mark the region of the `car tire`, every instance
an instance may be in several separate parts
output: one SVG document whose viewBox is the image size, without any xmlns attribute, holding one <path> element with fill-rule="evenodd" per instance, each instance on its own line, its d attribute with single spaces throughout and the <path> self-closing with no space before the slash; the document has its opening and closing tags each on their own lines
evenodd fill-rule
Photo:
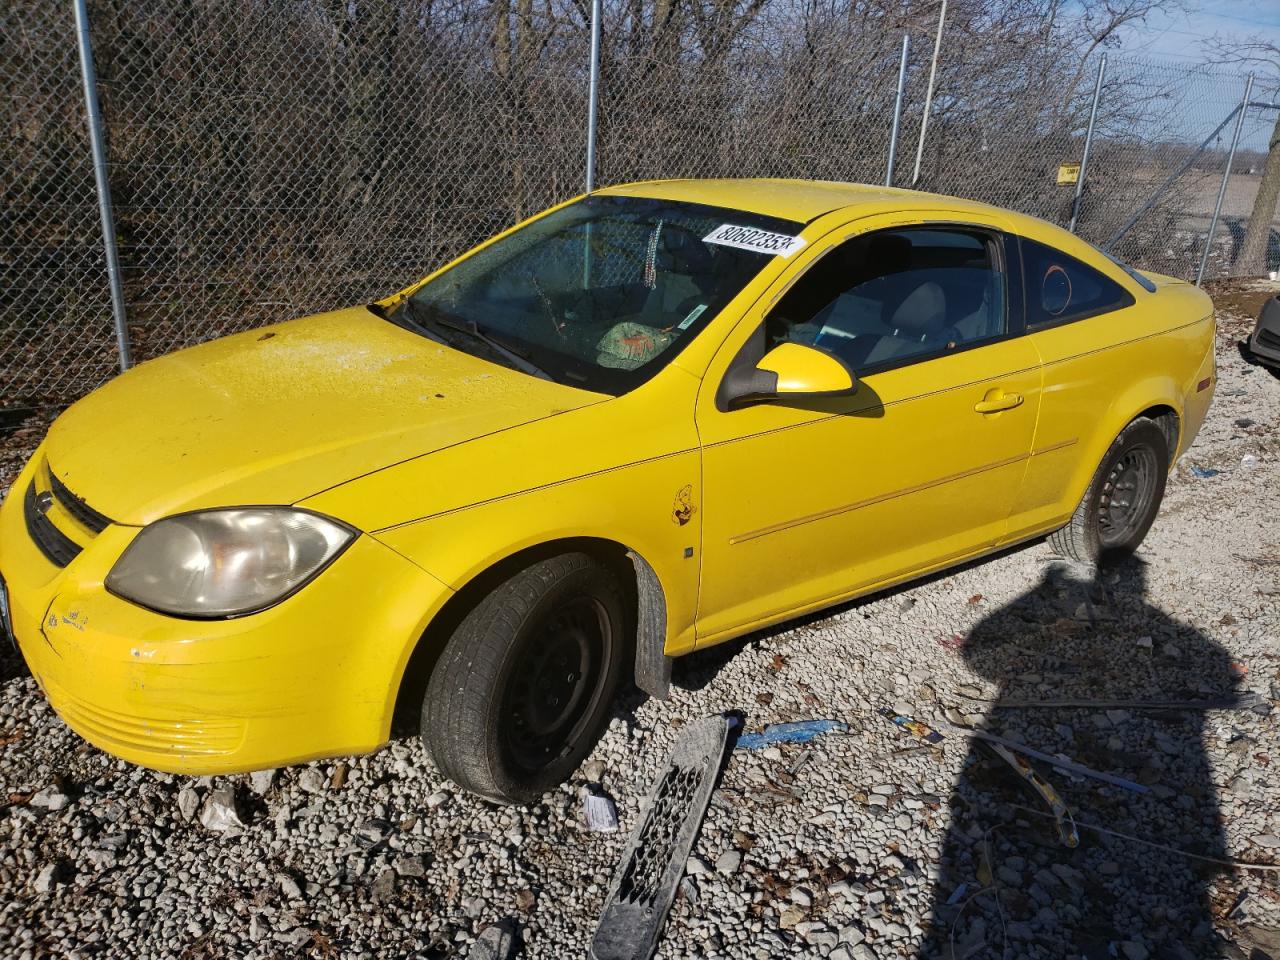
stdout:
<svg viewBox="0 0 1280 960">
<path fill-rule="evenodd" d="M 1157 514 L 1164 494 L 1170 459 L 1168 439 L 1159 426 L 1148 418 L 1139 418 L 1130 423 L 1109 447 L 1084 496 L 1067 525 L 1050 535 L 1050 545 L 1064 558 L 1091 563 L 1106 562 L 1133 553 L 1142 542 Z"/>
<path fill-rule="evenodd" d="M 614 572 L 584 553 L 567 553 L 536 562 L 500 583 L 463 618 L 444 648 L 427 686 L 421 714 L 421 737 L 441 773 L 475 795 L 503 804 L 531 803 L 568 778 L 596 743 L 609 717 L 631 645 L 622 589 Z"/>
</svg>

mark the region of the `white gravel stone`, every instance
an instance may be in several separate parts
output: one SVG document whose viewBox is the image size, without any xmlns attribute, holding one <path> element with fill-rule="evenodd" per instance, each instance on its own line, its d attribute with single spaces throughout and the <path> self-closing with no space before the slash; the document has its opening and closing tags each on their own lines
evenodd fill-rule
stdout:
<svg viewBox="0 0 1280 960">
<path fill-rule="evenodd" d="M 29 802 L 31 806 L 52 811 L 62 810 L 70 804 L 71 798 L 60 788 L 56 786 L 50 786 L 41 790 L 32 796 Z"/>
<path fill-rule="evenodd" d="M 193 789 L 185 786 L 178 791 L 176 800 L 180 815 L 184 821 L 190 821 L 195 815 L 200 805 L 200 795 Z"/>
<path fill-rule="evenodd" d="M 327 787 L 327 781 L 322 772 L 314 768 L 307 768 L 298 775 L 297 783 L 300 789 L 307 793 L 319 793 Z"/>
<path fill-rule="evenodd" d="M 41 869 L 32 882 L 33 889 L 38 893 L 47 893 L 53 888 L 55 881 L 55 875 L 57 868 L 57 864 L 48 864 Z"/>
<path fill-rule="evenodd" d="M 240 817 L 233 788 L 229 786 L 223 786 L 213 790 L 206 799 L 200 811 L 200 823 L 210 832 L 221 832 L 240 831 L 245 825 Z"/>
<path fill-rule="evenodd" d="M 738 871 L 742 862 L 742 855 L 740 851 L 734 850 L 727 850 L 718 857 L 715 863 L 715 868 L 718 873 L 725 874 L 731 874 Z"/>
<path fill-rule="evenodd" d="M 250 785 L 254 793 L 260 796 L 264 796 L 270 789 L 276 774 L 276 769 L 261 770 L 250 772 Z"/>
<path fill-rule="evenodd" d="M 692 855 L 687 859 L 685 871 L 687 875 L 696 876 L 706 874 L 712 871 L 712 867 L 703 857 L 696 855 Z"/>
</svg>

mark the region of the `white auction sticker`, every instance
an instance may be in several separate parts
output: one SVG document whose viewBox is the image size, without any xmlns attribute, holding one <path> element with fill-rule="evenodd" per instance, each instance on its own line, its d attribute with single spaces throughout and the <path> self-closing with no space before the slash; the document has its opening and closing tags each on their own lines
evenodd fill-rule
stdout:
<svg viewBox="0 0 1280 960">
<path fill-rule="evenodd" d="M 703 238 L 704 242 L 732 247 L 756 252 L 786 257 L 805 246 L 805 241 L 800 237 L 732 224 L 723 224 Z"/>
</svg>

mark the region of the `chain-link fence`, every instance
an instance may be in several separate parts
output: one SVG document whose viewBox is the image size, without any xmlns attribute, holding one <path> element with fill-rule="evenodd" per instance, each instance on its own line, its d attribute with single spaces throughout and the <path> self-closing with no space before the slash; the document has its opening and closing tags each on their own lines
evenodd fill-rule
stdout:
<svg viewBox="0 0 1280 960">
<path fill-rule="evenodd" d="M 581 191 L 586 150 L 589 30 L 581 20 L 533 30 L 527 7 L 496 28 L 489 13 L 430 15 L 409 0 L 343 1 L 192 0 L 183 4 L 93 4 L 91 23 L 130 339 L 138 360 L 237 329 L 382 296 L 532 211 Z M 606 20 L 599 87 L 598 183 L 664 177 L 769 176 L 884 182 L 897 89 L 902 30 L 882 23 L 839 21 L 799 29 L 760 18 L 736 33 L 710 22 L 684 34 L 637 33 L 632 23 Z M 12 0 L 0 16 L 0 193 L 0 405 L 67 402 L 110 376 L 117 362 L 72 12 L 55 0 Z M 918 149 L 933 36 L 912 28 L 894 183 L 975 198 L 1068 224 L 1076 187 L 1059 181 L 1059 167 L 1082 161 L 1097 76 L 1097 55 L 1087 58 L 985 32 L 959 33 L 943 42 L 923 149 Z M 1194 278 L 1227 160 L 1243 76 L 1113 57 L 1105 69 L 1079 216 L 1080 235 L 1102 245 L 1141 210 L 1113 246 L 1118 254 L 1144 267 Z M 1207 275 L 1241 270 L 1237 255 L 1274 116 L 1275 86 L 1258 83 L 1247 111 Z"/>
<path fill-rule="evenodd" d="M 66 400 L 87 392 L 118 369 L 107 280 L 75 38 L 75 25 L 71 5 L 9 0 L 0 13 L 0 198 L 0 408 L 26 400 Z"/>
</svg>

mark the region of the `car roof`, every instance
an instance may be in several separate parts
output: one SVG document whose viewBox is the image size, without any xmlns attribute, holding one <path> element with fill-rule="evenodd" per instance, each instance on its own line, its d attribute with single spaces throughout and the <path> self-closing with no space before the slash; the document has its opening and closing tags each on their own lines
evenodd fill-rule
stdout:
<svg viewBox="0 0 1280 960">
<path fill-rule="evenodd" d="M 760 178 L 756 179 L 725 179 L 660 180 L 629 183 L 598 190 L 599 194 L 653 198 L 712 205 L 805 223 L 833 211 L 861 207 L 871 208 L 889 203 L 898 209 L 945 207 L 949 210 L 971 210 L 1008 215 L 1008 211 L 975 201 L 905 189 L 842 182 Z"/>
<path fill-rule="evenodd" d="M 971 213 L 999 219 L 1011 232 L 1049 245 L 1088 264 L 1136 291 L 1140 287 L 1117 262 L 1067 230 L 1034 216 L 959 197 L 891 187 L 831 181 L 763 178 L 656 180 L 628 183 L 602 189 L 599 194 L 640 197 L 695 203 L 745 211 L 805 224 L 838 210 L 849 220 L 878 213 L 919 211 L 925 216 L 950 221 Z"/>
</svg>

